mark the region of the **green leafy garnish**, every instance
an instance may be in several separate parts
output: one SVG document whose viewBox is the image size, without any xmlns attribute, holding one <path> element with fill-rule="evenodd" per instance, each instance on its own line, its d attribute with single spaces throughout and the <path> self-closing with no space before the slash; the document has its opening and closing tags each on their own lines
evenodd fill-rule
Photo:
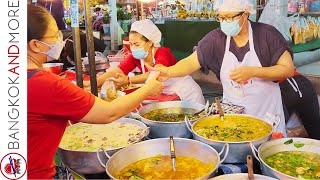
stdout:
<svg viewBox="0 0 320 180">
<path fill-rule="evenodd" d="M 297 143 L 293 145 L 297 148 L 300 148 L 304 146 L 305 145 L 301 143 Z"/>
<path fill-rule="evenodd" d="M 284 143 L 285 145 L 289 145 L 289 144 L 293 143 L 293 139 L 291 139 L 289 140 Z"/>
</svg>

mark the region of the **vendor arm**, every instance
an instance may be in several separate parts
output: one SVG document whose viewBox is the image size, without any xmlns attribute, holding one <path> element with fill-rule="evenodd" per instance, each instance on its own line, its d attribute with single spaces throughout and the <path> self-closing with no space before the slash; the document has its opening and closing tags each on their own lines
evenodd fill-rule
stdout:
<svg viewBox="0 0 320 180">
<path fill-rule="evenodd" d="M 120 118 L 129 113 L 136 108 L 139 103 L 149 96 L 157 96 L 162 92 L 163 88 L 160 82 L 155 79 L 159 76 L 156 75 L 144 86 L 129 94 L 125 96 L 120 97 L 111 102 L 108 102 L 96 97 L 94 104 L 90 111 L 79 121 L 89 123 L 110 123 L 115 120 Z"/>
<path fill-rule="evenodd" d="M 97 87 L 101 87 L 107 79 L 112 77 L 116 77 L 117 72 L 118 73 L 122 73 L 123 75 L 123 71 L 120 68 L 116 67 L 115 68 L 109 71 L 108 71 L 97 78 Z M 84 81 L 84 82 L 83 86 L 85 90 L 90 91 L 90 81 Z"/>
<path fill-rule="evenodd" d="M 129 81 L 130 79 L 131 84 L 136 84 L 145 83 L 146 79 L 147 80 L 150 73 L 148 72 L 143 74 L 142 74 L 131 77 L 130 77 Z"/>
<path fill-rule="evenodd" d="M 146 65 L 150 71 L 151 70 L 160 71 L 160 75 L 159 79 L 162 81 L 164 81 L 168 79 L 168 78 L 177 77 L 182 77 L 190 74 L 200 69 L 201 67 L 199 62 L 198 60 L 197 53 L 196 51 L 186 58 L 181 60 L 173 66 L 167 67 L 164 66 L 159 64 L 154 67 L 153 67 Z"/>
<path fill-rule="evenodd" d="M 293 62 L 292 57 L 288 51 L 285 51 L 280 57 L 276 64 L 274 66 L 268 67 L 258 67 L 244 66 L 237 68 L 233 71 L 230 74 L 230 78 L 236 82 L 240 83 L 244 83 L 251 78 L 255 77 L 267 80 L 275 81 L 276 80 L 288 78 L 293 76 L 295 68 Z"/>
</svg>

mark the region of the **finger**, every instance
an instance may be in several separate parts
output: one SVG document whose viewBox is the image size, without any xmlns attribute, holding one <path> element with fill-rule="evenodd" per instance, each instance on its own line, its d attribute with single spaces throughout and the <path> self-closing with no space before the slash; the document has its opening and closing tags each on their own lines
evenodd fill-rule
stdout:
<svg viewBox="0 0 320 180">
<path fill-rule="evenodd" d="M 230 75 L 230 79 L 235 80 L 236 79 L 240 79 L 241 77 L 242 76 L 237 74 L 235 75 Z"/>
<path fill-rule="evenodd" d="M 113 77 L 109 78 L 108 77 L 107 81 L 119 82 L 119 79 L 117 79 Z"/>
</svg>

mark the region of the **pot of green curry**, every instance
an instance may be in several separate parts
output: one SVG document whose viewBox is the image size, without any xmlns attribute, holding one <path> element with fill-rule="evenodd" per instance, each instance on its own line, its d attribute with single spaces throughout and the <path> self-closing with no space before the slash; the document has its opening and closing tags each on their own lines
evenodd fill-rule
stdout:
<svg viewBox="0 0 320 180">
<path fill-rule="evenodd" d="M 320 141 L 318 140 L 303 138 L 283 138 L 281 139 L 273 140 L 266 142 L 260 146 L 258 150 L 252 146 L 252 150 L 256 158 L 260 163 L 261 169 L 263 174 L 272 177 L 279 179 L 290 179 L 294 180 L 301 179 L 320 179 Z"/>
<path fill-rule="evenodd" d="M 258 147 L 263 143 L 270 139 L 273 131 L 273 126 L 258 118 L 252 116 L 241 114 L 225 114 L 223 120 L 217 115 L 210 116 L 202 118 L 198 120 L 192 124 L 186 118 L 185 122 L 190 132 L 192 132 L 194 139 L 205 143 L 213 147 L 218 151 L 222 149 L 225 144 L 229 144 L 230 148 L 229 153 L 226 158 L 225 163 L 246 163 L 246 157 L 248 154 L 252 155 L 250 144 L 252 144 L 256 147 Z"/>
<path fill-rule="evenodd" d="M 194 122 L 201 117 L 204 116 L 204 113 L 194 116 L 193 114 L 202 110 L 206 107 L 201 104 L 191 102 L 179 101 L 171 101 L 169 102 L 162 102 L 150 104 L 141 108 L 138 113 L 140 119 L 144 123 L 150 128 L 150 132 L 149 136 L 152 138 L 164 138 L 172 136 L 176 137 L 187 138 L 192 138 L 192 134 L 187 128 L 184 122 L 184 117 L 187 116 L 193 122 Z"/>
</svg>

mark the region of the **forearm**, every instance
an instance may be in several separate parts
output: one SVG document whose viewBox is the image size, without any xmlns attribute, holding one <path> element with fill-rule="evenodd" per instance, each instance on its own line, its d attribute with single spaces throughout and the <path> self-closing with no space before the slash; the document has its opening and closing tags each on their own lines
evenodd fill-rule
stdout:
<svg viewBox="0 0 320 180">
<path fill-rule="evenodd" d="M 169 71 L 168 73 L 170 77 L 182 77 L 190 74 L 196 71 L 201 68 L 200 64 L 197 57 L 197 52 L 195 52 L 186 58 L 179 61 L 176 65 L 169 67 Z"/>
<path fill-rule="evenodd" d="M 253 77 L 261 78 L 262 79 L 275 81 L 278 80 L 292 77 L 294 73 L 294 68 L 286 66 L 280 65 L 273 65 L 275 66 L 267 67 L 252 67 L 253 69 Z"/>
<path fill-rule="evenodd" d="M 131 84 L 136 84 L 145 83 L 146 79 L 147 80 L 150 73 L 148 72 L 140 75 L 138 75 L 131 77 L 130 76 L 130 80 Z"/>
<path fill-rule="evenodd" d="M 120 97 L 111 102 L 107 102 L 96 97 L 94 106 L 92 108 L 88 114 L 81 120 L 81 122 L 92 123 L 110 123 L 120 118 L 133 111 L 139 104 L 141 102 L 146 98 L 148 97 L 150 91 L 152 91 L 149 86 L 144 86 L 125 96 Z"/>
</svg>

